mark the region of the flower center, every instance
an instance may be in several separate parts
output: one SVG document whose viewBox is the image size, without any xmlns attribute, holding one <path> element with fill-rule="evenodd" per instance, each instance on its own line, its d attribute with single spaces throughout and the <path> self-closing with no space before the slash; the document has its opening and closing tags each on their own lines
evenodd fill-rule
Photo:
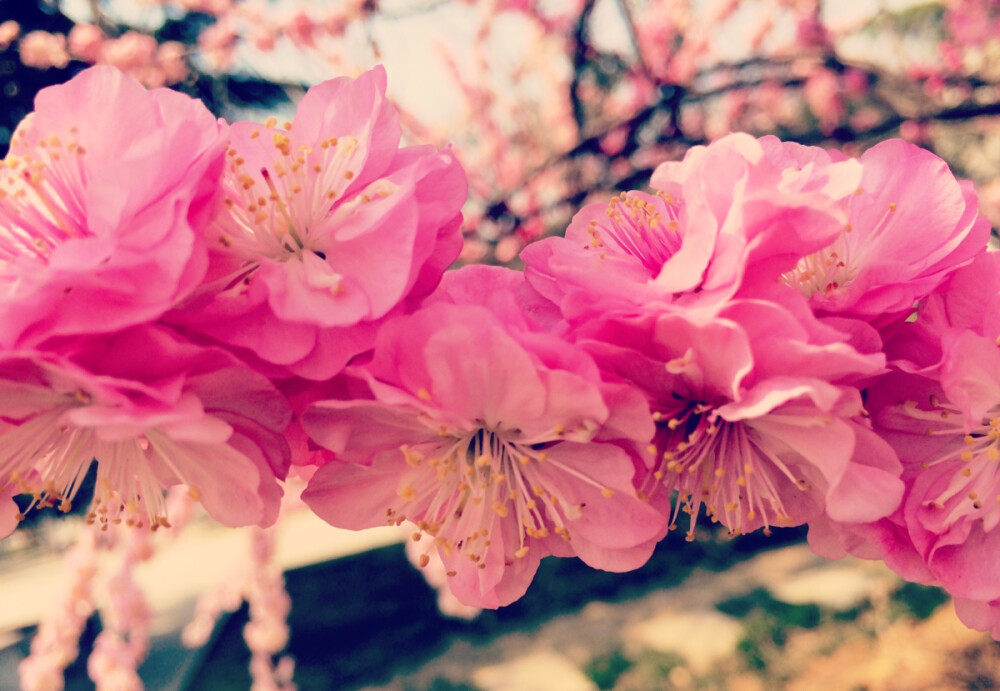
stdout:
<svg viewBox="0 0 1000 691">
<path fill-rule="evenodd" d="M 55 507 L 67 513 L 94 459 L 97 464 L 95 490 L 87 520 L 89 524 L 100 523 L 103 530 L 111 523 L 155 530 L 168 525 L 163 491 L 151 467 L 151 461 L 155 459 L 183 482 L 183 475 L 171 460 L 173 442 L 153 428 L 141 437 L 112 441 L 100 439 L 91 427 L 70 427 L 61 420 L 66 412 L 90 402 L 87 393 L 79 390 L 68 402 L 25 421 L 0 435 L 0 478 L 6 479 L 0 486 L 14 487 L 18 493 L 32 495 L 27 511 L 37 508 Z M 196 501 L 200 496 L 197 488 L 191 487 L 188 494 Z"/>
<path fill-rule="evenodd" d="M 926 469 L 945 463 L 954 464 L 955 470 L 947 486 L 935 497 L 926 499 L 922 505 L 932 512 L 923 519 L 936 525 L 941 532 L 968 516 L 983 520 L 985 529 L 989 530 L 1000 523 L 1000 405 L 994 406 L 980 423 L 967 432 L 964 426 L 964 417 L 957 407 L 932 397 L 929 409 L 920 407 L 912 400 L 895 407 L 903 416 L 926 424 L 925 434 L 930 437 L 952 437 L 954 441 L 942 454 L 921 464 Z"/>
<path fill-rule="evenodd" d="M 283 129 L 275 129 L 276 121 L 272 117 L 259 129 L 251 130 L 250 137 L 256 150 L 247 155 L 255 164 L 248 164 L 235 142 L 227 147 L 227 166 L 223 181 L 227 213 L 221 214 L 217 222 L 218 240 L 223 247 L 248 259 L 263 257 L 283 261 L 308 250 L 322 255 L 328 241 L 322 223 L 340 203 L 357 172 L 351 168 L 358 142 L 354 137 L 331 137 L 323 140 L 315 147 L 303 144 L 294 146 L 290 137 L 291 123 L 286 122 Z M 270 136 L 270 143 L 259 141 Z"/>
<path fill-rule="evenodd" d="M 544 539 L 554 533 L 567 541 L 571 540 L 570 522 L 580 517 L 584 505 L 568 499 L 545 480 L 544 466 L 599 489 L 603 496 L 610 497 L 614 492 L 585 474 L 552 458 L 547 450 L 560 440 L 561 430 L 554 430 L 551 439 L 522 439 L 519 431 L 480 428 L 468 433 L 454 435 L 442 426 L 440 442 L 428 442 L 415 447 L 403 445 L 400 449 L 413 472 L 405 474 L 397 493 L 405 503 L 405 510 L 386 509 L 387 522 L 394 525 L 408 519 L 417 525 L 418 531 L 412 538 L 419 541 L 424 533 L 432 537 L 431 544 L 440 549 L 446 558 L 460 553 L 481 569 L 485 568 L 485 552 L 491 545 L 497 518 L 515 522 L 519 542 L 513 557 L 522 558 L 529 553 L 531 539 Z M 419 563 L 425 565 L 430 561 L 426 553 Z M 510 527 L 504 527 L 504 534 L 510 534 Z"/>
<path fill-rule="evenodd" d="M 12 153 L 0 162 L 0 261 L 9 262 L 25 255 L 46 262 L 56 246 L 71 238 L 86 236 L 90 234 L 84 221 L 85 215 L 79 193 L 86 180 L 80 164 L 86 150 L 76 141 L 76 128 L 71 128 L 66 143 L 55 134 L 41 138 L 31 146 L 24 133 L 18 133 L 12 142 L 12 147 L 19 151 L 31 147 L 32 153 L 19 156 Z"/>
<path fill-rule="evenodd" d="M 594 219 L 590 221 L 587 231 L 591 238 L 589 246 L 603 253 L 607 251 L 626 254 L 636 258 L 654 276 L 658 274 L 663 265 L 680 248 L 682 237 L 679 228 L 680 204 L 669 195 L 661 192 L 655 196 L 632 191 L 613 198 L 605 211 L 605 219 Z"/>
<path fill-rule="evenodd" d="M 866 263 L 866 259 L 875 253 L 879 244 L 887 237 L 883 233 L 890 225 L 897 208 L 896 203 L 890 203 L 877 223 L 870 229 L 865 229 L 859 238 L 849 222 L 833 243 L 825 248 L 799 260 L 795 268 L 785 273 L 782 277 L 783 283 L 799 290 L 808 298 L 817 295 L 830 295 L 842 288 L 855 278 Z"/>
<path fill-rule="evenodd" d="M 686 540 L 695 540 L 695 526 L 702 507 L 712 523 L 720 522 L 728 528 L 731 536 L 747 533 L 762 525 L 767 535 L 772 525 L 791 525 L 797 522 L 783 504 L 781 485 L 791 482 L 799 491 L 810 491 L 809 482 L 795 476 L 788 464 L 761 443 L 756 432 L 746 424 L 722 420 L 711 406 L 693 401 L 672 418 L 654 412 L 657 428 L 653 443 L 658 453 L 657 462 L 652 478 L 678 493 L 670 526 L 673 531 L 680 511 L 690 516 Z"/>
</svg>

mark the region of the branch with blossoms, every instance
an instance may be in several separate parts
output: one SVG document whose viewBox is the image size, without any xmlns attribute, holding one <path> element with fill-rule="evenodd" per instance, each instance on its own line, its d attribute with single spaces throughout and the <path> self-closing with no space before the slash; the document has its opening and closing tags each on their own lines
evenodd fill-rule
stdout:
<svg viewBox="0 0 1000 691">
<path fill-rule="evenodd" d="M 704 523 L 721 525 L 733 536 L 804 524 L 819 555 L 880 558 L 904 578 L 945 588 L 964 623 L 999 638 L 1000 410 L 1000 268 L 972 184 L 957 180 L 941 158 L 902 139 L 882 142 L 857 157 L 740 132 L 656 165 L 648 185 L 578 209 L 563 236 L 539 240 L 520 252 L 525 271 L 479 265 L 446 271 L 460 254 L 467 180 L 454 152 L 427 145 L 401 146 L 402 129 L 381 68 L 314 86 L 288 122 L 221 122 L 197 101 L 167 89 L 147 90 L 117 69 L 101 65 L 39 93 L 33 114 L 18 125 L 0 176 L 0 532 L 10 535 L 27 513 L 89 503 L 73 619 L 90 607 L 94 535 L 131 529 L 111 609 L 89 667 L 99 688 L 139 684 L 134 670 L 144 653 L 149 613 L 130 568 L 149 556 L 148 534 L 187 520 L 188 508 L 166 500 L 166 490 L 181 491 L 224 526 L 273 526 L 291 471 L 309 479 L 300 499 L 319 517 L 337 527 L 407 526 L 414 558 L 457 615 L 511 604 L 527 591 L 543 557 L 577 557 L 594 568 L 617 572 L 639 569 L 670 531 L 695 541 Z M 248 637 L 261 687 L 291 687 L 290 661 L 273 663 L 286 638 L 287 601 L 271 559 L 272 533 L 256 532 Z M 44 630 L 37 651 L 21 669 L 25 686 L 60 677 L 73 646 Z M 91 467 L 96 477 L 93 497 L 79 496 Z"/>
</svg>

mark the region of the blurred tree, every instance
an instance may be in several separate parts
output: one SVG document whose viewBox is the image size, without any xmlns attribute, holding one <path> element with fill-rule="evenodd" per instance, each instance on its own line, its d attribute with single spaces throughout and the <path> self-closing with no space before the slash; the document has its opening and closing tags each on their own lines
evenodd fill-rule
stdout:
<svg viewBox="0 0 1000 691">
<path fill-rule="evenodd" d="M 817 0 L 573 0 L 550 2 L 518 0 L 350 0 L 334 3 L 264 2 L 233 0 L 0 0 L 0 21 L 13 19 L 21 30 L 0 55 L 5 103 L 0 124 L 2 145 L 40 87 L 65 79 L 90 62 L 116 64 L 150 86 L 168 85 L 200 98 L 219 115 L 238 119 L 254 108 L 275 109 L 320 79 L 357 72 L 381 60 L 388 64 L 390 84 L 412 139 L 455 146 L 471 177 L 465 261 L 512 262 L 525 242 L 562 229 L 576 208 L 593 194 L 642 186 L 658 161 L 681 156 L 686 148 L 738 130 L 857 151 L 887 136 L 904 136 L 938 152 L 961 174 L 979 183 L 995 226 L 1000 205 L 1000 141 L 996 116 L 1000 111 L 1000 4 L 994 0 L 944 0 L 887 4 L 873 0 L 822 3 Z M 56 37 L 29 37 L 41 29 Z"/>
</svg>

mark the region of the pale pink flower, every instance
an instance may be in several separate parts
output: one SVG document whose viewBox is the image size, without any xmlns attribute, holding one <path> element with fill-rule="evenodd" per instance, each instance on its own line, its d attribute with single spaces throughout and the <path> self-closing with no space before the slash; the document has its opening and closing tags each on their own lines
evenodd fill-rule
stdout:
<svg viewBox="0 0 1000 691">
<path fill-rule="evenodd" d="M 284 33 L 292 43 L 298 46 L 311 47 L 315 46 L 315 34 L 317 26 L 309 14 L 304 10 L 301 9 L 294 13 L 284 26 Z"/>
<path fill-rule="evenodd" d="M 121 567 L 106 583 L 109 602 L 101 611 L 102 631 L 98 635 L 87 664 L 88 673 L 99 691 L 114 691 L 130 689 L 142 690 L 144 686 L 137 670 L 149 652 L 152 610 L 145 594 L 134 579 L 134 567 L 150 558 L 154 552 L 150 532 L 129 530 L 124 533 L 113 534 L 112 550 L 116 547 L 121 556 Z"/>
<path fill-rule="evenodd" d="M 220 349 L 196 346 L 161 327 L 137 327 L 100 339 L 71 339 L 56 352 L 17 351 L 0 354 L 0 416 L 11 425 L 0 432 L 0 479 L 33 495 L 32 506 L 55 506 L 67 511 L 93 459 L 97 462 L 96 490 L 88 519 L 98 523 L 119 522 L 154 529 L 168 524 L 162 489 L 183 483 L 215 519 L 227 525 L 268 524 L 274 521 L 281 492 L 274 479 L 287 471 L 288 448 L 281 436 L 291 414 L 285 401 L 269 382 Z"/>
<path fill-rule="evenodd" d="M 239 35 L 233 26 L 233 22 L 223 18 L 208 27 L 199 34 L 198 45 L 201 55 L 212 69 L 216 71 L 222 71 L 231 67 L 234 52 L 239 39 Z"/>
<path fill-rule="evenodd" d="M 831 133 L 843 120 L 846 114 L 846 107 L 842 94 L 842 89 L 837 74 L 831 70 L 823 68 L 816 68 L 807 78 L 803 88 L 803 95 L 810 109 L 819 122 L 820 130 L 827 134 Z"/>
<path fill-rule="evenodd" d="M 159 45 L 156 55 L 156 65 L 162 71 L 164 79 L 167 84 L 174 84 L 184 81 L 189 73 L 187 61 L 187 50 L 183 43 L 175 41 L 167 41 Z"/>
<path fill-rule="evenodd" d="M 844 201 L 848 221 L 831 245 L 802 259 L 795 269 L 785 274 L 786 283 L 804 292 L 818 313 L 857 318 L 882 325 L 909 315 L 916 301 L 928 294 L 955 270 L 985 250 L 990 222 L 979 216 L 973 184 L 956 180 L 943 160 L 927 151 L 901 140 L 889 140 L 867 150 L 860 158 L 863 173 L 858 190 Z"/>
<path fill-rule="evenodd" d="M 385 97 L 385 71 L 378 67 L 355 80 L 339 78 L 312 88 L 303 99 L 293 122 L 279 129 L 273 119 L 263 125 L 241 121 L 231 126 L 228 169 L 223 181 L 227 204 L 209 231 L 214 260 L 201 295 L 173 318 L 226 344 L 244 349 L 274 367 L 314 379 L 326 379 L 341 369 L 352 356 L 371 347 L 378 322 L 407 301 L 430 292 L 461 249 L 460 208 L 467 194 L 464 173 L 450 152 L 424 147 L 399 148 L 400 130 L 397 114 Z"/>
<path fill-rule="evenodd" d="M 64 671 L 79 655 L 79 639 L 94 609 L 93 594 L 93 581 L 97 571 L 97 533 L 88 527 L 80 532 L 75 543 L 66 553 L 64 559 L 64 573 L 66 580 L 61 597 L 56 599 L 53 609 L 41 622 L 31 644 L 30 654 L 19 663 L 18 672 L 21 688 L 25 691 L 50 691 L 64 688 Z"/>
<path fill-rule="evenodd" d="M 158 43 L 153 36 L 134 31 L 127 31 L 119 37 L 106 40 L 101 47 L 99 59 L 102 64 L 106 64 L 126 72 L 130 72 L 151 65 L 155 60 Z"/>
<path fill-rule="evenodd" d="M 961 598 L 954 598 L 953 603 L 959 619 L 969 628 L 989 633 L 994 640 L 1000 641 L 1000 599 L 986 602 Z"/>
<path fill-rule="evenodd" d="M 18 45 L 20 60 L 24 65 L 38 69 L 59 68 L 64 68 L 68 65 L 70 58 L 66 45 L 66 35 L 56 34 L 40 30 L 36 30 L 28 33 L 21 38 Z"/>
<path fill-rule="evenodd" d="M 16 128 L 0 177 L 0 294 L 0 345 L 24 347 L 39 343 L 50 336 L 107 332 L 156 318 L 198 284 L 207 267 L 207 251 L 196 233 L 216 207 L 218 178 L 223 164 L 223 143 L 217 123 L 201 103 L 170 90 L 147 91 L 112 67 L 93 67 L 64 84 L 41 90 L 36 98 L 36 110 Z"/>
<path fill-rule="evenodd" d="M 74 57 L 89 63 L 96 63 L 100 55 L 102 46 L 106 38 L 104 33 L 97 25 L 86 23 L 80 23 L 73 26 L 68 36 L 68 46 L 70 54 Z"/>
<path fill-rule="evenodd" d="M 348 371 L 368 382 L 371 400 L 326 401 L 314 404 L 305 414 L 303 424 L 315 441 L 337 452 L 337 457 L 317 470 L 302 498 L 314 512 L 333 525 L 352 529 L 411 521 L 445 563 L 451 591 L 465 605 L 494 608 L 513 602 L 525 592 L 543 555 L 576 556 L 594 567 L 615 571 L 634 569 L 646 561 L 664 529 L 664 516 L 636 495 L 632 478 L 646 468 L 635 449 L 646 444 L 653 430 L 647 407 L 631 388 L 603 383 L 591 358 L 554 336 L 535 330 L 515 299 L 525 287 L 519 273 L 468 266 L 448 275 L 429 305 L 410 316 L 394 319 L 382 327 L 370 364 Z"/>
<path fill-rule="evenodd" d="M 0 50 L 5 50 L 11 43 L 17 39 L 20 33 L 20 27 L 17 21 L 11 20 L 7 20 L 0 24 Z"/>
<path fill-rule="evenodd" d="M 589 204 L 576 215 L 563 238 L 550 238 L 529 245 L 521 254 L 529 283 L 560 306 L 568 320 L 620 310 L 629 312 L 642 305 L 719 305 L 739 292 L 753 291 L 757 285 L 771 287 L 783 270 L 792 269 L 801 256 L 816 251 L 834 239 L 843 227 L 843 214 L 834 203 L 855 189 L 861 174 L 856 162 L 787 153 L 768 140 L 737 133 L 705 147 L 693 147 L 682 161 L 664 163 L 654 171 L 652 182 L 656 195 L 635 191 L 621 194 L 607 205 Z"/>
</svg>

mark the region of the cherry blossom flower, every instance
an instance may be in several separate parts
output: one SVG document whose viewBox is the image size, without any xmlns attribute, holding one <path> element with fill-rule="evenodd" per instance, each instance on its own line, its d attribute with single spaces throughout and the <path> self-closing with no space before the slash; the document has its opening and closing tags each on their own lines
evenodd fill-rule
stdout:
<svg viewBox="0 0 1000 691">
<path fill-rule="evenodd" d="M 91 63 L 96 62 L 101 52 L 101 48 L 106 38 L 104 33 L 97 25 L 86 23 L 80 23 L 73 26 L 68 35 L 68 48 L 71 55 L 76 58 Z"/>
<path fill-rule="evenodd" d="M 385 72 L 379 67 L 354 80 L 341 77 L 312 88 L 302 101 L 293 122 L 279 129 L 273 119 L 262 125 L 247 122 L 235 123 L 230 131 L 229 163 L 224 181 L 226 206 L 209 231 L 214 252 L 209 278 L 200 298 L 173 318 L 220 341 L 245 350 L 268 363 L 314 379 L 326 379 L 341 369 L 352 356 L 371 347 L 378 322 L 404 302 L 429 293 L 461 249 L 459 209 L 467 194 L 464 173 L 450 152 L 424 147 L 399 148 L 399 118 L 385 97 Z"/>
<path fill-rule="evenodd" d="M 814 322 L 811 334 L 788 310 L 764 300 L 734 301 L 712 316 L 669 311 L 653 316 L 611 318 L 591 323 L 576 333 L 578 343 L 593 355 L 604 370 L 636 385 L 646 393 L 658 427 L 653 441 L 658 456 L 653 474 L 641 488 L 649 495 L 662 489 L 678 492 L 673 522 L 682 511 L 691 517 L 687 538 L 693 540 L 695 524 L 702 509 L 711 521 L 727 526 L 734 536 L 764 527 L 799 525 L 824 516 L 838 521 L 868 522 L 889 514 L 898 506 L 902 492 L 899 463 L 891 449 L 862 422 L 861 398 L 855 388 L 842 385 L 882 371 L 882 354 L 861 354 L 843 342 L 843 335 Z"/>
<path fill-rule="evenodd" d="M 771 285 L 783 270 L 793 269 L 800 257 L 818 250 L 833 240 L 843 227 L 843 213 L 836 209 L 835 201 L 855 190 L 861 171 L 855 162 L 832 159 L 800 161 L 801 156 L 777 152 L 769 142 L 738 134 L 689 151 L 683 161 L 661 164 L 651 178 L 656 195 L 635 191 L 622 194 L 607 205 L 590 204 L 577 214 L 563 238 L 550 238 L 531 244 L 522 253 L 526 276 L 535 288 L 559 305 L 565 317 L 571 321 L 614 310 L 629 311 L 658 304 L 719 305 L 739 292 L 752 291 L 754 285 Z"/>
<path fill-rule="evenodd" d="M 56 34 L 41 30 L 37 30 L 28 33 L 21 38 L 18 46 L 20 60 L 24 65 L 38 69 L 58 68 L 62 69 L 68 65 L 70 58 L 67 48 L 66 36 L 60 34 Z"/>
<path fill-rule="evenodd" d="M 207 265 L 207 252 L 196 232 L 215 208 L 224 147 L 216 121 L 200 102 L 167 90 L 146 91 L 115 68 L 97 67 L 86 70 L 65 84 L 41 90 L 36 99 L 36 109 L 17 127 L 0 177 L 0 343 L 6 347 L 30 347 L 52 336 L 108 332 L 157 318 L 200 282 Z"/>
<path fill-rule="evenodd" d="M 632 570 L 645 562 L 664 529 L 664 516 L 636 495 L 632 479 L 645 468 L 635 447 L 645 445 L 653 430 L 647 407 L 631 388 L 603 383 L 591 359 L 557 338 L 535 329 L 512 297 L 525 287 L 519 273 L 469 266 L 450 275 L 422 311 L 389 322 L 381 329 L 371 362 L 348 372 L 367 381 L 371 399 L 317 402 L 304 414 L 303 425 L 316 442 L 337 452 L 337 458 L 317 470 L 302 498 L 312 510 L 329 523 L 350 529 L 412 521 L 445 563 L 451 591 L 465 605 L 493 608 L 510 603 L 525 592 L 543 555 L 577 556 L 590 565 L 612 571 Z"/>
<path fill-rule="evenodd" d="M 93 459 L 97 462 L 96 491 L 87 520 L 103 524 L 118 522 L 154 529 L 169 524 L 162 490 L 176 484 L 186 484 L 193 499 L 199 499 L 210 515 L 226 525 L 268 524 L 274 521 L 281 492 L 274 480 L 287 472 L 288 450 L 281 434 L 291 414 L 285 401 L 269 382 L 222 350 L 192 345 L 162 327 L 136 327 L 100 339 L 71 339 L 56 352 L 16 351 L 0 354 L 0 415 L 10 426 L 0 431 L 0 479 L 33 497 L 30 506 L 54 506 L 67 511 Z"/>
<path fill-rule="evenodd" d="M 901 140 L 889 140 L 872 147 L 860 157 L 863 173 L 858 190 L 845 200 L 848 222 L 832 244 L 802 259 L 794 269 L 785 275 L 785 282 L 802 290 L 819 313 L 854 317 L 882 324 L 910 315 L 916 301 L 933 291 L 949 274 L 985 250 L 990 223 L 980 215 L 972 183 L 956 181 L 943 160 L 921 148 Z"/>
<path fill-rule="evenodd" d="M 30 654 L 18 664 L 19 683 L 25 691 L 45 691 L 64 688 L 64 671 L 76 658 L 79 653 L 79 640 L 94 609 L 93 581 L 97 573 L 97 559 L 98 539 L 95 530 L 85 529 L 80 533 L 76 542 L 64 555 L 64 572 L 67 583 L 62 596 L 53 603 L 53 610 L 40 622 L 37 633 L 31 643 Z"/>
<path fill-rule="evenodd" d="M 15 20 L 7 20 L 0 24 L 0 49 L 6 49 L 11 43 L 17 39 L 20 33 L 20 25 Z"/>
<path fill-rule="evenodd" d="M 418 568 L 429 585 L 437 591 L 437 599 L 438 609 L 442 614 L 450 617 L 471 620 L 478 616 L 482 612 L 481 608 L 463 604 L 450 590 L 447 568 L 436 550 L 429 549 L 425 541 L 433 541 L 432 537 L 419 533 L 406 535 L 411 539 L 405 540 L 405 553 L 408 559 L 414 567 Z"/>
<path fill-rule="evenodd" d="M 1000 598 L 995 576 L 1000 565 L 1000 478 L 996 471 L 1000 450 L 1000 357 L 997 347 L 1000 324 L 995 308 L 1000 298 L 1000 253 L 985 254 L 958 271 L 921 305 L 916 321 L 902 325 L 891 344 L 902 356 L 903 370 L 877 381 L 868 394 L 877 432 L 896 449 L 904 465 L 905 499 L 899 511 L 885 519 L 866 526 L 838 526 L 814 540 L 821 553 L 836 556 L 844 551 L 870 558 L 880 558 L 907 580 L 943 586 L 955 599 L 957 611 L 968 625 L 998 635 L 996 603 Z"/>
</svg>

